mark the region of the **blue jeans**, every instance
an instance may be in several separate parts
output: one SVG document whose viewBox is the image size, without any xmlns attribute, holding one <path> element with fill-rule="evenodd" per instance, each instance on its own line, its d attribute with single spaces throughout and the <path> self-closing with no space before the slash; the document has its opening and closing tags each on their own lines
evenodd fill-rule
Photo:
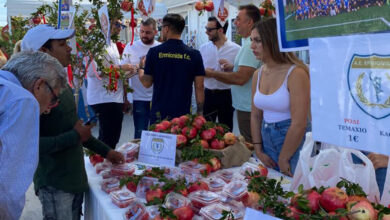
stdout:
<svg viewBox="0 0 390 220">
<path fill-rule="evenodd" d="M 273 123 L 267 123 L 263 121 L 261 130 L 263 145 L 263 152 L 269 156 L 277 165 L 279 156 L 282 149 L 287 132 L 291 124 L 291 119 L 290 119 L 279 122 Z M 299 154 L 303 144 L 306 136 L 304 135 L 300 144 L 298 148 L 290 159 L 289 163 L 290 161 L 291 172 L 294 174 L 297 163 L 299 159 Z M 305 131 L 311 131 L 311 124 L 309 121 Z M 274 168 L 279 172 L 279 167 Z"/>
<path fill-rule="evenodd" d="M 84 193 L 72 194 L 74 193 L 68 193 L 61 190 L 58 190 L 50 186 L 46 186 L 39 189 L 38 194 L 39 199 L 42 205 L 43 220 L 78 220 L 81 218 L 82 210 L 82 206 L 84 195 Z"/>
<path fill-rule="evenodd" d="M 377 183 L 379 188 L 380 196 L 382 196 L 384 188 L 385 180 L 386 180 L 387 168 L 379 168 L 375 170 L 376 178 Z M 356 164 L 362 164 L 363 162 L 361 159 L 356 156 L 357 155 L 352 154 L 352 161 Z M 371 152 L 362 151 L 361 152 L 367 156 Z"/>
<path fill-rule="evenodd" d="M 133 116 L 135 132 L 134 135 L 134 139 L 138 139 L 141 138 L 142 130 L 148 130 L 149 123 L 150 119 L 149 117 L 150 113 L 150 101 L 138 101 L 134 100 L 133 103 Z"/>
</svg>

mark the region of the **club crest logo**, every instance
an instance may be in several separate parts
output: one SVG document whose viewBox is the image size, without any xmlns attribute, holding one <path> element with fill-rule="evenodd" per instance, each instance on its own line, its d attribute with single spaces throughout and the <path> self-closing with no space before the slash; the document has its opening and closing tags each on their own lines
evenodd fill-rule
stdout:
<svg viewBox="0 0 390 220">
<path fill-rule="evenodd" d="M 151 147 L 152 151 L 156 154 L 160 154 L 164 148 L 164 140 L 160 138 L 153 138 L 152 141 Z"/>
<path fill-rule="evenodd" d="M 376 119 L 382 119 L 388 117 L 390 114 L 390 55 L 379 55 L 375 54 L 369 55 L 356 55 L 355 53 L 351 60 L 348 71 L 348 86 L 353 99 L 363 112 Z"/>
</svg>

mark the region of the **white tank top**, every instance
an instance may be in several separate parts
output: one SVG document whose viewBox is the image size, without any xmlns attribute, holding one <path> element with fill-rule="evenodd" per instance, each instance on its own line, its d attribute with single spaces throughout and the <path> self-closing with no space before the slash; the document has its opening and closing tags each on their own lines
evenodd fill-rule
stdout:
<svg viewBox="0 0 390 220">
<path fill-rule="evenodd" d="M 293 64 L 289 69 L 287 74 L 280 88 L 273 93 L 268 95 L 262 94 L 259 90 L 259 82 L 261 78 L 261 75 L 263 67 L 262 66 L 258 74 L 258 78 L 257 83 L 256 90 L 253 101 L 255 106 L 259 109 L 263 110 L 263 118 L 266 123 L 273 123 L 283 121 L 291 118 L 290 107 L 290 101 L 288 88 L 287 84 L 288 78 L 290 74 L 295 67 Z"/>
</svg>

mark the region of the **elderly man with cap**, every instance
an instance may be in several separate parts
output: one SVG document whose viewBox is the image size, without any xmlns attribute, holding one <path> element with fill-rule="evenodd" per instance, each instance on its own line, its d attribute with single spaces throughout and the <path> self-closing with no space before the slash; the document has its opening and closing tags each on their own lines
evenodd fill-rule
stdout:
<svg viewBox="0 0 390 220">
<path fill-rule="evenodd" d="M 88 189 L 88 182 L 84 165 L 83 146 L 101 155 L 114 163 L 123 163 L 124 159 L 122 154 L 111 149 L 107 145 L 91 136 L 91 127 L 82 123 L 77 117 L 75 102 L 71 89 L 67 86 L 59 97 L 60 101 L 58 106 L 51 109 L 51 112 L 42 116 L 40 120 L 39 163 L 34 176 L 34 182 L 35 190 L 42 204 L 42 208 L 44 219 L 80 219 L 84 192 Z M 22 41 L 21 47 L 23 51 L 42 51 L 56 58 L 64 67 L 69 65 L 71 61 L 71 50 L 66 40 L 74 36 L 74 29 L 64 30 L 56 29 L 48 25 L 38 25 L 27 32 Z"/>
<path fill-rule="evenodd" d="M 42 52 L 22 52 L 13 56 L 0 71 L 0 167 L 0 219 L 19 219 L 22 212 L 25 200 L 25 194 L 32 181 L 34 172 L 38 165 L 39 141 L 39 114 L 45 111 L 49 111 L 51 107 L 58 102 L 58 95 L 64 87 L 66 83 L 66 75 L 61 64 L 54 58 Z"/>
</svg>

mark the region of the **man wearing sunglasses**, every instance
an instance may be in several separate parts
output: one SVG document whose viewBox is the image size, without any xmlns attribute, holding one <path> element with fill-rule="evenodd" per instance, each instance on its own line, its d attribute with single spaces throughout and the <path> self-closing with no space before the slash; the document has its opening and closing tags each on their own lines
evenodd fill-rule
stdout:
<svg viewBox="0 0 390 220">
<path fill-rule="evenodd" d="M 32 181 L 35 170 L 38 164 L 39 145 L 39 115 L 51 109 L 58 101 L 58 95 L 65 86 L 66 82 L 66 76 L 61 64 L 54 58 L 42 52 L 22 52 L 13 56 L 0 71 L 0 168 L 0 219 L 19 219 L 22 212 L 25 200 L 25 194 Z"/>
<path fill-rule="evenodd" d="M 254 55 L 250 47 L 250 35 L 253 27 L 256 22 L 260 21 L 261 17 L 259 10 L 255 5 L 251 4 L 247 5 L 241 5 L 235 21 L 237 32 L 242 38 L 242 46 L 233 63 L 228 62 L 224 58 L 219 61 L 223 71 L 219 71 L 208 68 L 206 70 L 206 76 L 214 78 L 219 81 L 231 85 L 232 104 L 236 111 L 237 115 L 238 124 L 240 132 L 248 142 L 252 142 L 250 126 L 251 106 L 251 87 L 252 77 L 256 69 L 258 69 L 261 65 Z"/>
<path fill-rule="evenodd" d="M 105 144 L 91 136 L 91 126 L 86 126 L 78 119 L 74 97 L 71 89 L 68 85 L 60 95 L 56 94 L 54 89 L 49 82 L 45 87 L 49 90 L 48 94 L 52 94 L 51 103 L 52 107 L 56 105 L 50 112 L 41 116 L 40 123 L 39 156 L 39 164 L 34 176 L 34 184 L 35 190 L 41 202 L 44 219 L 79 219 L 82 211 L 83 196 L 88 187 L 88 183 L 84 163 L 83 146 L 101 155 L 115 164 L 125 162 L 122 154 L 111 149 Z M 69 65 L 71 61 L 71 50 L 66 40 L 74 36 L 74 30 L 60 30 L 48 25 L 38 25 L 27 32 L 22 41 L 21 47 L 22 51 L 41 51 L 46 53 L 55 58 L 65 67 Z"/>
<path fill-rule="evenodd" d="M 209 68 L 218 71 L 222 71 L 219 60 L 223 59 L 232 64 L 241 47 L 238 44 L 234 43 L 227 39 L 226 34 L 228 27 L 228 21 L 222 26 L 216 17 L 209 17 L 206 29 L 206 33 L 210 41 L 202 45 L 199 50 L 200 50 L 205 68 Z M 230 86 L 213 78 L 206 77 L 204 81 L 205 93 L 204 115 L 208 121 L 213 121 L 215 122 L 218 117 L 218 122 L 227 125 L 232 132 L 233 126 L 233 115 L 234 109 L 232 106 L 232 98 Z"/>
</svg>

